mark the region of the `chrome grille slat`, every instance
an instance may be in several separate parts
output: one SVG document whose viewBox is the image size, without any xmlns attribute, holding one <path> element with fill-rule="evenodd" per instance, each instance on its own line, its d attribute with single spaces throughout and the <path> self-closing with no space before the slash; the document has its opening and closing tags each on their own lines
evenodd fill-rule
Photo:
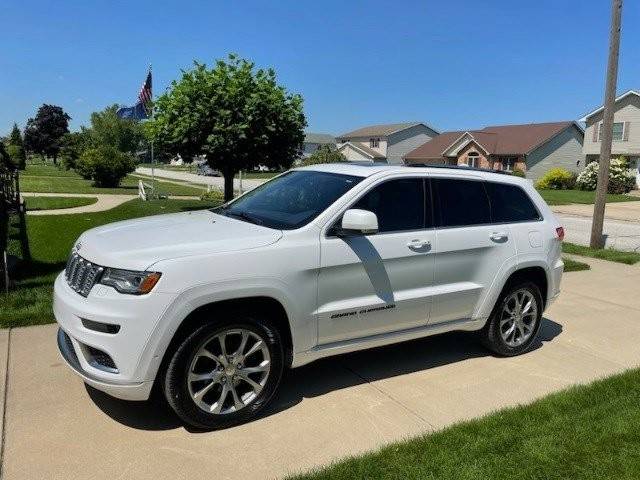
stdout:
<svg viewBox="0 0 640 480">
<path fill-rule="evenodd" d="M 68 284 L 74 291 L 86 297 L 89 293 L 103 271 L 103 267 L 90 262 L 74 252 L 69 257 L 65 271 L 65 277 Z"/>
</svg>

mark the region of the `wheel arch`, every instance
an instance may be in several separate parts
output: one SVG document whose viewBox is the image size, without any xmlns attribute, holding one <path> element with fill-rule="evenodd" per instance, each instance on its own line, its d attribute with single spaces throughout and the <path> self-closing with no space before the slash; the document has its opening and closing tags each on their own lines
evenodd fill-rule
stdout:
<svg viewBox="0 0 640 480">
<path fill-rule="evenodd" d="M 278 331 L 282 340 L 285 353 L 285 367 L 290 367 L 292 363 L 293 351 L 293 342 L 290 318 L 283 304 L 275 298 L 261 295 L 247 297 L 235 298 L 213 301 L 200 305 L 189 312 L 183 319 L 173 334 L 167 347 L 164 351 L 159 371 L 163 369 L 171 355 L 183 339 L 196 328 L 206 322 L 212 317 L 228 311 L 245 312 L 255 312 L 266 313 Z"/>
<path fill-rule="evenodd" d="M 549 281 L 546 270 L 541 266 L 537 265 L 525 266 L 515 269 L 508 277 L 505 281 L 503 286 L 497 298 L 499 299 L 507 288 L 516 283 L 522 281 L 529 281 L 535 284 L 540 290 L 543 302 L 543 309 L 546 308 L 547 302 L 548 289 Z"/>
</svg>

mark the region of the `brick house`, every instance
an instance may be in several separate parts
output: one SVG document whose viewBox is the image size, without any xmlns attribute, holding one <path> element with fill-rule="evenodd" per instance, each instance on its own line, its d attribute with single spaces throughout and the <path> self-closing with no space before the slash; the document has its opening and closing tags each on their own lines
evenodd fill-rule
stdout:
<svg viewBox="0 0 640 480">
<path fill-rule="evenodd" d="M 414 163 L 464 165 L 470 167 L 510 171 L 517 169 L 524 170 L 528 178 L 537 179 L 550 169 L 556 167 L 561 167 L 578 173 L 584 166 L 584 157 L 582 150 L 584 139 L 584 131 L 575 121 L 486 127 L 480 130 L 444 132 L 404 156 L 405 163 L 410 164 Z"/>
</svg>

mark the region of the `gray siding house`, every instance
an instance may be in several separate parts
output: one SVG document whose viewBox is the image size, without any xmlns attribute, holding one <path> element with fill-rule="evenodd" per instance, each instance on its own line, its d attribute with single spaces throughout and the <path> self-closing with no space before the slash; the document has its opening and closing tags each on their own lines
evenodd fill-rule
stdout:
<svg viewBox="0 0 640 480">
<path fill-rule="evenodd" d="M 404 155 L 439 134 L 436 130 L 424 123 L 419 122 L 390 124 L 368 126 L 337 136 L 338 149 L 349 161 L 371 161 L 386 162 L 392 164 L 402 164 Z"/>
<path fill-rule="evenodd" d="M 640 187 L 640 91 L 629 90 L 616 98 L 615 103 L 612 150 L 612 157 L 617 157 L 623 155 L 628 158 L 631 167 L 636 173 L 636 182 Z M 581 120 L 586 126 L 583 150 L 587 162 L 598 160 L 601 146 L 601 139 L 603 115 L 603 107 L 600 107 L 585 115 Z"/>
<path fill-rule="evenodd" d="M 305 133 L 305 136 L 301 158 L 307 158 L 321 147 L 326 145 L 336 147 L 336 140 L 333 136 L 329 134 L 315 133 Z"/>
</svg>

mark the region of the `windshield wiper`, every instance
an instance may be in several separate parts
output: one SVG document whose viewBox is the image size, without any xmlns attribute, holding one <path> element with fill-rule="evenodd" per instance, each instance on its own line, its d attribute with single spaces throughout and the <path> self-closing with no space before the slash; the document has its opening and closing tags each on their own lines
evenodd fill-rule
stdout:
<svg viewBox="0 0 640 480">
<path fill-rule="evenodd" d="M 263 221 L 246 213 L 247 212 L 239 212 L 225 211 L 224 215 L 238 218 L 257 225 L 264 225 Z"/>
</svg>

